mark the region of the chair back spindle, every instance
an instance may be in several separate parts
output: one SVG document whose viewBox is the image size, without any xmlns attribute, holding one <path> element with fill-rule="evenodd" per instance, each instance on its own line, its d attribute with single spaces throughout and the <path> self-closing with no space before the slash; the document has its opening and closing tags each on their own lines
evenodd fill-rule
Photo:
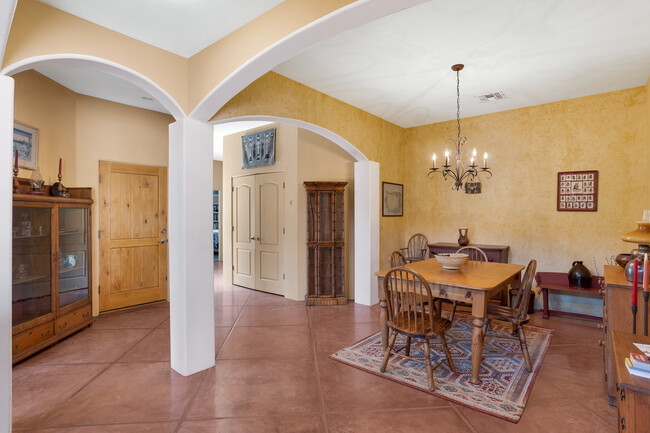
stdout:
<svg viewBox="0 0 650 433">
<path fill-rule="evenodd" d="M 401 252 L 397 251 L 393 251 L 390 257 L 390 267 L 392 268 L 397 267 L 401 267 L 407 264 L 404 256 Z"/>
<path fill-rule="evenodd" d="M 485 252 L 481 249 L 477 247 L 471 246 L 466 246 L 457 250 L 456 253 L 463 253 L 468 254 L 468 260 L 471 261 L 487 262 L 489 261 Z"/>
<path fill-rule="evenodd" d="M 512 306 L 516 318 L 517 318 L 523 321 L 527 314 L 529 301 L 534 277 L 536 273 L 536 260 L 532 259 L 529 263 L 522 279 L 521 286 Z"/>
<path fill-rule="evenodd" d="M 434 327 L 434 318 L 439 317 L 439 313 L 433 302 L 432 294 L 428 283 L 420 274 L 410 269 L 398 267 L 390 270 L 386 275 L 384 281 L 384 288 L 387 305 L 388 321 L 391 326 L 412 334 L 423 334 Z"/>
</svg>

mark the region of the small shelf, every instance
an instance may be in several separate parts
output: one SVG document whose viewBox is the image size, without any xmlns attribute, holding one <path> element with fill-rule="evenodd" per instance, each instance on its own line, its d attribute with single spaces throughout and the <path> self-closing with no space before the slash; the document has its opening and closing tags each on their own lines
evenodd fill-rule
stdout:
<svg viewBox="0 0 650 433">
<path fill-rule="evenodd" d="M 13 236 L 12 239 L 25 239 L 44 238 L 49 238 L 50 236 L 49 232 L 48 234 L 43 234 L 23 236 Z"/>
<path fill-rule="evenodd" d="M 16 285 L 23 284 L 35 281 L 46 278 L 48 278 L 51 276 L 48 274 L 44 274 L 42 275 L 38 275 L 30 276 L 23 278 L 12 280 L 12 285 Z"/>
</svg>

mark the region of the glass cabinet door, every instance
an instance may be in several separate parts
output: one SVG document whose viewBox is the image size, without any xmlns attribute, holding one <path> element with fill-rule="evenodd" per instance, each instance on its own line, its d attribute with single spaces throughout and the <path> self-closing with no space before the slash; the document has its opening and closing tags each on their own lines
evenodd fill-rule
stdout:
<svg viewBox="0 0 650 433">
<path fill-rule="evenodd" d="M 59 207 L 58 218 L 59 224 L 58 228 L 59 244 L 59 301 L 59 308 L 66 306 L 89 297 L 88 265 L 88 210 L 84 208 L 73 208 Z"/>
<path fill-rule="evenodd" d="M 12 316 L 13 320 L 12 327 L 52 312 L 51 288 L 52 281 L 51 272 L 51 259 L 52 255 L 51 234 L 51 209 L 39 207 L 13 207 L 12 242 Z"/>
</svg>

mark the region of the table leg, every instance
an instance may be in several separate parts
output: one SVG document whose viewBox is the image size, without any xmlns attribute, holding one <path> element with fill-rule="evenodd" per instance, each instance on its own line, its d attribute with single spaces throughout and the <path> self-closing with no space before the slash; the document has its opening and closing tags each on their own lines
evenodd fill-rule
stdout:
<svg viewBox="0 0 650 433">
<path fill-rule="evenodd" d="M 381 329 L 382 349 L 385 350 L 388 344 L 388 337 L 387 314 L 387 304 L 385 300 L 380 300 L 380 323 Z"/>
<path fill-rule="evenodd" d="M 548 289 L 544 288 L 542 288 L 543 304 L 543 319 L 548 319 L 550 315 L 549 313 L 548 302 Z"/>
<path fill-rule="evenodd" d="M 473 384 L 478 385 L 482 383 L 482 381 L 479 376 L 482 357 L 482 353 L 484 336 L 483 329 L 487 306 L 487 296 L 483 293 L 473 293 L 472 306 L 473 323 L 474 327 L 472 337 L 472 368 L 471 379 L 468 381 Z"/>
</svg>

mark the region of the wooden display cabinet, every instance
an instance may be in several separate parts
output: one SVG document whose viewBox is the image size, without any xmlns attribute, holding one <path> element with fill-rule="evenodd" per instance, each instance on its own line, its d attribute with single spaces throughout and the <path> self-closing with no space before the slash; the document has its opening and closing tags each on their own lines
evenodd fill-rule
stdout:
<svg viewBox="0 0 650 433">
<path fill-rule="evenodd" d="M 308 234 L 307 238 L 308 258 L 308 289 L 305 297 L 307 305 L 339 305 L 348 303 L 345 292 L 345 256 L 344 252 L 345 244 L 344 194 L 347 182 L 304 182 L 307 192 L 307 218 Z"/>
<path fill-rule="evenodd" d="M 15 363 L 92 323 L 90 282 L 91 284 L 91 209 L 90 188 L 70 188 L 71 198 L 63 198 L 44 195 L 13 194 L 12 270 L 12 358 Z M 21 193 L 26 191 L 21 184 Z"/>
</svg>

